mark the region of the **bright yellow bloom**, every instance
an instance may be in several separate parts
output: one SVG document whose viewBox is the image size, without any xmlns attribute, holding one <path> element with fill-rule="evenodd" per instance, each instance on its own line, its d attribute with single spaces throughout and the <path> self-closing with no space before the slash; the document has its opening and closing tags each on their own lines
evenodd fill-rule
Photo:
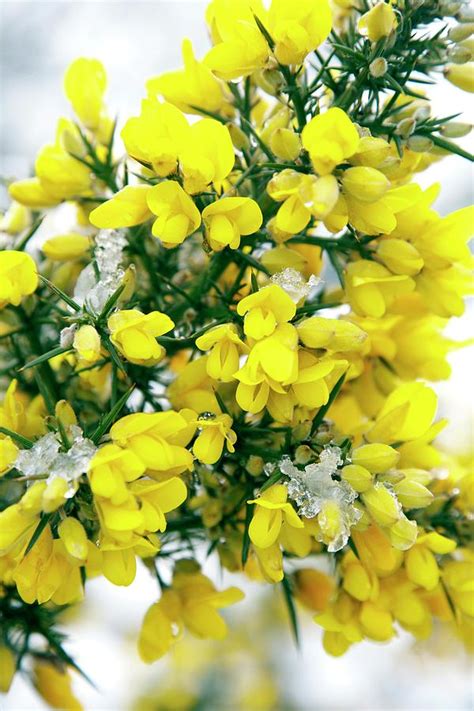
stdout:
<svg viewBox="0 0 474 711">
<path fill-rule="evenodd" d="M 88 476 L 93 493 L 97 496 L 111 500 L 113 504 L 119 504 L 127 499 L 128 493 L 126 483 L 134 480 L 144 474 L 145 466 L 141 459 L 131 450 L 122 448 L 114 444 L 107 444 L 98 450 L 90 464 Z"/>
<path fill-rule="evenodd" d="M 260 228 L 263 218 L 260 208 L 255 201 L 247 197 L 227 197 L 210 204 L 203 211 L 202 216 L 206 229 L 206 237 L 212 249 L 220 252 L 226 245 L 235 250 L 239 247 L 241 236 L 252 234 Z"/>
<path fill-rule="evenodd" d="M 377 318 L 381 318 L 396 299 L 398 297 L 411 291 L 415 288 L 415 283 L 411 278 L 405 275 L 394 275 L 381 265 L 369 260 L 360 260 L 348 264 L 346 271 L 346 292 L 348 300 L 356 313 Z"/>
<path fill-rule="evenodd" d="M 321 175 L 325 175 L 331 172 L 338 165 L 355 153 L 359 144 L 359 135 L 354 125 L 345 112 L 339 108 L 334 107 L 315 117 L 304 127 L 302 134 L 303 147 L 309 152 L 315 171 Z"/>
<path fill-rule="evenodd" d="M 211 418 L 205 417 L 198 418 L 194 423 L 198 429 L 199 434 L 193 446 L 193 453 L 199 461 L 205 464 L 214 464 L 220 459 L 225 444 L 229 452 L 235 452 L 234 444 L 237 440 L 237 435 L 232 429 L 232 418 L 226 414 L 222 414 Z"/>
<path fill-rule="evenodd" d="M 19 452 L 19 449 L 10 437 L 1 435 L 0 438 L 0 477 L 4 475 L 13 465 Z"/>
<path fill-rule="evenodd" d="M 0 647 L 0 693 L 7 693 L 9 690 L 15 674 L 17 665 L 16 663 L 16 659 L 12 651 L 7 647 L 2 644 Z"/>
<path fill-rule="evenodd" d="M 113 442 L 131 450 L 141 461 L 145 467 L 153 472 L 161 472 L 169 474 L 178 474 L 192 467 L 192 455 L 181 445 L 175 444 L 176 438 L 184 432 L 189 432 L 189 425 L 186 419 L 179 413 L 172 411 L 153 413 L 138 413 L 126 416 L 117 421 L 112 427 L 110 432 Z M 192 429 L 188 439 L 192 437 L 193 431 Z"/>
<path fill-rule="evenodd" d="M 90 238 L 85 235 L 77 233 L 68 233 L 63 235 L 58 235 L 45 241 L 42 246 L 42 250 L 46 257 L 54 261 L 66 261 L 78 259 L 86 255 L 90 249 L 91 243 Z"/>
<path fill-rule="evenodd" d="M 13 201 L 8 208 L 0 218 L 0 230 L 7 233 L 7 234 L 14 235 L 18 234 L 24 230 L 30 224 L 30 211 L 24 206 Z"/>
<path fill-rule="evenodd" d="M 381 526 L 390 526 L 397 522 L 401 514 L 401 507 L 395 495 L 387 488 L 381 482 L 377 482 L 368 490 L 363 493 L 361 497 L 366 507 L 374 521 Z"/>
<path fill-rule="evenodd" d="M 71 684 L 71 678 L 67 668 L 61 668 L 47 661 L 36 661 L 34 668 L 34 684 L 37 691 L 49 706 L 55 709 L 71 711 L 83 711 L 83 707 L 72 691 Z"/>
<path fill-rule="evenodd" d="M 296 571 L 295 576 L 295 597 L 306 607 L 315 612 L 322 612 L 327 606 L 334 589 L 334 580 L 326 574 L 318 570 L 307 568 L 303 568 Z"/>
<path fill-rule="evenodd" d="M 451 561 L 444 565 L 442 571 L 442 578 L 456 607 L 463 613 L 470 617 L 474 617 L 474 611 L 473 598 L 474 578 L 472 564 L 468 559 L 460 561 Z"/>
<path fill-rule="evenodd" d="M 174 247 L 183 242 L 185 238 L 194 232 L 201 225 L 201 216 L 192 199 L 176 181 L 164 181 L 151 188 L 147 194 L 147 206 L 157 218 L 152 227 L 152 234 L 160 239 L 165 247 Z"/>
<path fill-rule="evenodd" d="M 435 554 L 445 554 L 450 553 L 456 549 L 456 542 L 435 532 L 430 533 L 419 536 L 415 545 L 406 552 L 405 559 L 405 567 L 408 578 L 417 585 L 428 590 L 433 590 L 438 584 L 440 577 L 440 570 L 436 559 Z"/>
<path fill-rule="evenodd" d="M 149 186 L 138 185 L 140 186 L 127 186 L 118 192 L 109 200 L 96 207 L 89 215 L 90 222 L 95 226 L 101 228 L 115 228 L 128 227 L 140 224 L 151 217 L 151 212 L 146 200 L 150 190 Z"/>
<path fill-rule="evenodd" d="M 277 128 L 271 136 L 270 141 L 270 148 L 275 155 L 283 160 L 295 160 L 301 151 L 301 141 L 299 135 L 293 131 L 287 128 Z"/>
<path fill-rule="evenodd" d="M 142 101 L 140 116 L 129 119 L 122 130 L 121 135 L 129 155 L 138 161 L 152 168 L 159 176 L 164 177 L 174 172 L 177 167 L 178 156 L 189 134 L 190 128 L 186 118 L 179 109 L 169 103 L 160 103 L 156 99 L 148 98 Z"/>
<path fill-rule="evenodd" d="M 9 250 L 0 251 L 0 309 L 9 304 L 16 306 L 20 304 L 23 297 L 34 293 L 38 285 L 38 276 L 35 262 L 32 257 L 24 252 Z"/>
<path fill-rule="evenodd" d="M 272 334 L 278 325 L 290 321 L 296 313 L 296 305 L 290 297 L 280 286 L 274 284 L 265 287 L 254 293 L 240 300 L 237 309 L 239 315 L 244 316 L 244 331 L 247 337 L 259 340 Z"/>
<path fill-rule="evenodd" d="M 289 0 L 272 0 L 269 12 L 267 29 L 275 43 L 274 53 L 277 60 L 284 65 L 301 64 L 307 55 L 319 47 L 329 34 L 331 27 L 331 13 L 328 0 L 299 0 L 297 4 Z"/>
<path fill-rule="evenodd" d="M 64 89 L 67 97 L 71 103 L 75 113 L 83 124 L 91 130 L 98 129 L 103 109 L 103 97 L 107 83 L 105 70 L 101 62 L 96 59 L 78 58 L 69 65 L 64 78 Z"/>
<path fill-rule="evenodd" d="M 212 349 L 206 361 L 206 369 L 208 374 L 212 379 L 224 382 L 232 382 L 234 374 L 238 369 L 240 354 L 248 352 L 248 348 L 244 342 L 239 337 L 236 326 L 232 324 L 221 324 L 210 329 L 196 340 L 196 347 L 204 351 Z"/>
<path fill-rule="evenodd" d="M 191 562 L 181 561 L 181 570 L 175 571 L 171 588 L 163 593 L 161 599 L 150 607 L 144 618 L 138 642 L 139 654 L 143 661 L 150 663 L 163 656 L 181 635 L 183 628 L 187 628 L 191 633 L 199 638 L 222 639 L 227 635 L 227 625 L 217 610 L 243 600 L 244 595 L 237 587 L 231 587 L 221 592 L 217 591 L 212 582 L 197 569 L 186 570 L 191 567 Z"/>
<path fill-rule="evenodd" d="M 182 148 L 179 153 L 180 167 L 183 174 L 185 190 L 190 194 L 194 194 L 205 191 L 211 183 L 217 189 L 229 174 L 234 166 L 234 148 L 228 128 L 217 120 L 204 118 L 192 125 Z"/>
<path fill-rule="evenodd" d="M 212 0 L 207 9 L 206 19 L 210 28 L 214 46 L 206 55 L 204 62 L 217 76 L 227 81 L 251 74 L 256 70 L 264 66 L 269 55 L 270 49 L 254 19 L 254 12 L 263 20 L 265 15 L 261 0 Z"/>
<path fill-rule="evenodd" d="M 161 482 L 157 482 L 152 480 L 140 479 L 133 481 L 129 486 L 130 491 L 140 503 L 140 513 L 143 519 L 143 523 L 139 528 L 139 532 L 152 532 L 159 531 L 163 532 L 166 528 L 167 522 L 164 514 L 169 512 L 177 508 L 184 502 L 187 497 L 187 488 L 183 481 L 177 477 L 172 477 Z"/>
<path fill-rule="evenodd" d="M 136 309 L 118 311 L 108 318 L 108 325 L 111 335 L 111 341 L 124 356 L 130 362 L 142 365 L 151 366 L 159 362 L 165 355 L 165 349 L 157 343 L 156 338 L 172 330 L 175 325 L 173 321 L 163 313 L 156 311 L 145 314 Z"/>
<path fill-rule="evenodd" d="M 424 265 L 424 261 L 416 247 L 408 242 L 402 240 L 389 238 L 381 241 L 377 248 L 377 256 L 382 262 L 392 273 L 413 276 L 419 273 Z"/>
<path fill-rule="evenodd" d="M 150 95 L 159 94 L 168 102 L 173 104 L 186 113 L 199 114 L 201 109 L 212 112 L 218 112 L 222 109 L 225 99 L 223 85 L 212 73 L 205 63 L 197 60 L 194 54 L 192 44 L 189 39 L 185 39 L 182 44 L 182 52 L 184 68 L 176 71 L 167 72 L 147 81 L 146 88 Z"/>
<path fill-rule="evenodd" d="M 416 440 L 427 433 L 435 416 L 437 405 L 437 396 L 433 390 L 419 382 L 404 383 L 390 394 L 378 415 L 374 425 L 367 435 L 369 441 L 392 443 L 401 440 Z"/>
<path fill-rule="evenodd" d="M 358 25 L 358 29 L 361 34 L 368 37 L 372 42 L 376 42 L 380 39 L 388 36 L 394 31 L 397 26 L 397 22 L 396 15 L 392 6 L 384 2 L 379 2 L 368 12 L 363 15 L 359 20 Z"/>
<path fill-rule="evenodd" d="M 20 204 L 32 208 L 42 208 L 55 205 L 60 201 L 54 196 L 48 192 L 40 180 L 36 177 L 13 182 L 8 187 L 9 196 Z"/>
<path fill-rule="evenodd" d="M 284 522 L 289 526 L 296 528 L 303 528 L 303 523 L 295 511 L 291 504 L 287 502 L 287 488 L 282 485 L 275 484 L 261 494 L 259 498 L 248 501 L 249 504 L 255 504 L 255 510 L 249 528 L 249 536 L 253 544 L 259 548 L 267 548 L 276 542 L 280 534 L 281 528 Z"/>
</svg>

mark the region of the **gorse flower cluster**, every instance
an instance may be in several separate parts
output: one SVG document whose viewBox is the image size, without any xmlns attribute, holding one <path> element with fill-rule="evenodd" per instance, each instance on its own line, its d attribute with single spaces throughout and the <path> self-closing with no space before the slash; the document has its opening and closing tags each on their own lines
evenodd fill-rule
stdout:
<svg viewBox="0 0 474 711">
<path fill-rule="evenodd" d="M 73 665 L 54 626 L 58 607 L 80 602 L 92 577 L 103 576 L 114 585 L 130 586 L 141 564 L 158 580 L 157 600 L 146 612 L 137 638 L 139 654 L 146 663 L 162 657 L 187 632 L 201 638 L 222 639 L 228 630 L 221 610 L 244 597 L 239 587 L 218 588 L 200 569 L 211 555 L 229 572 L 281 588 L 297 633 L 296 600 L 315 612 L 327 652 L 338 656 L 363 639 L 387 641 L 402 629 L 426 639 L 435 619 L 459 626 L 466 638 L 472 629 L 474 576 L 468 547 L 473 508 L 472 475 L 432 443 L 446 422 L 436 419 L 437 399 L 428 382 L 449 378 L 448 352 L 458 345 L 442 334 L 449 318 L 461 315 L 471 285 L 468 243 L 474 220 L 470 207 L 441 218 L 433 207 L 439 187 L 421 188 L 412 178 L 451 153 L 471 157 L 451 140 L 470 130 L 452 116 L 432 117 L 429 96 L 420 87 L 439 72 L 462 89 L 473 91 L 473 24 L 463 3 L 409 0 L 349 3 L 344 0 L 211 0 L 206 15 L 212 48 L 199 60 L 185 39 L 182 68 L 149 79 L 141 106 L 117 131 L 105 102 L 107 77 L 98 59 L 79 58 L 65 71 L 64 88 L 73 116 L 59 120 L 53 141 L 37 153 L 34 176 L 10 183 L 11 204 L 1 221 L 0 282 L 0 350 L 3 402 L 0 408 L 0 625 L 1 685 L 7 690 L 14 670 L 36 663 L 36 685 L 50 702 L 77 709 L 65 671 Z M 39 229 L 46 214 L 62 204 L 63 233 L 50 235 Z M 330 559 L 333 577 L 322 572 L 319 562 Z"/>
</svg>

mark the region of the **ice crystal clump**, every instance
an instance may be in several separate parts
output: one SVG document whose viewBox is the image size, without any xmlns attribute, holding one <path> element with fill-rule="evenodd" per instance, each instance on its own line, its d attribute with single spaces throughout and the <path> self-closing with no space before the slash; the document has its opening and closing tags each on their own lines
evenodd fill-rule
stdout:
<svg viewBox="0 0 474 711">
<path fill-rule="evenodd" d="M 102 311 L 107 301 L 120 285 L 125 273 L 122 267 L 123 253 L 127 240 L 122 232 L 113 230 L 103 230 L 96 236 L 94 255 L 96 264 L 89 264 L 80 274 L 75 287 L 74 298 L 79 305 L 88 307 L 93 313 L 98 314 Z"/>
<path fill-rule="evenodd" d="M 284 457 L 279 464 L 280 470 L 290 479 L 287 483 L 288 496 L 295 501 L 299 508 L 298 513 L 307 518 L 313 518 L 318 515 L 325 516 L 325 509 L 327 504 L 337 505 L 340 516 L 340 525 L 337 533 L 328 545 L 328 550 L 333 553 L 343 548 L 347 543 L 350 533 L 350 528 L 359 520 L 361 513 L 352 505 L 358 494 L 350 485 L 343 481 L 339 481 L 333 478 L 338 466 L 342 464 L 341 450 L 337 447 L 328 446 L 321 453 L 319 462 L 307 465 L 303 470 L 298 469 L 292 462 L 289 457 Z"/>
<path fill-rule="evenodd" d="M 28 450 L 23 450 L 19 453 L 14 466 L 26 476 L 34 476 L 47 475 L 46 479 L 47 483 L 59 477 L 64 479 L 70 484 L 65 498 L 72 498 L 77 488 L 77 481 L 83 474 L 87 472 L 91 461 L 97 450 L 92 441 L 84 437 L 81 429 L 73 424 L 68 431 L 68 435 L 74 439 L 68 451 L 61 451 L 61 443 L 56 433 L 49 433 L 41 438 Z"/>
<path fill-rule="evenodd" d="M 68 348 L 72 346 L 74 339 L 75 333 L 77 329 L 77 324 L 73 324 L 70 326 L 66 327 L 61 330 L 60 335 L 60 346 L 63 348 Z"/>
<path fill-rule="evenodd" d="M 321 279 L 312 274 L 307 282 L 300 272 L 292 268 L 286 268 L 271 277 L 271 281 L 282 288 L 289 296 L 296 303 L 307 297 L 316 286 L 321 283 Z"/>
</svg>

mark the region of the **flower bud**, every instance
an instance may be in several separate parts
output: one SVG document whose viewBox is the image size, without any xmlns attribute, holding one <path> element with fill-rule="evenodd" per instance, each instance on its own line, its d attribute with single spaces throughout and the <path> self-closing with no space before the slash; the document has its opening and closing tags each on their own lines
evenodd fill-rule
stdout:
<svg viewBox="0 0 474 711">
<path fill-rule="evenodd" d="M 441 2 L 439 6 L 439 11 L 440 15 L 445 16 L 455 16 L 456 14 L 462 6 L 462 2 L 452 2 L 449 0 Z"/>
<path fill-rule="evenodd" d="M 433 499 L 433 493 L 423 485 L 416 481 L 405 478 L 400 482 L 394 485 L 394 490 L 398 499 L 404 508 L 409 509 L 423 508 L 429 505 Z"/>
<path fill-rule="evenodd" d="M 358 28 L 360 34 L 369 38 L 372 42 L 376 42 L 380 39 L 389 35 L 397 26 L 397 21 L 395 13 L 392 6 L 383 2 L 378 2 L 370 11 L 366 13 L 359 19 Z"/>
<path fill-rule="evenodd" d="M 363 602 L 370 599 L 373 589 L 372 580 L 364 566 L 357 561 L 348 565 L 344 572 L 343 588 L 354 598 L 359 601 Z"/>
<path fill-rule="evenodd" d="M 303 188 L 300 192 L 302 198 L 314 217 L 318 219 L 324 219 L 332 211 L 335 206 L 339 196 L 339 188 L 336 178 L 332 175 L 326 175 L 318 178 L 308 186 L 307 191 Z"/>
<path fill-rule="evenodd" d="M 393 448 L 385 444 L 380 444 L 376 443 L 372 444 L 363 445 L 353 450 L 351 455 L 352 463 L 366 468 L 372 473 L 382 473 L 393 467 L 397 463 L 399 456 L 398 452 Z"/>
<path fill-rule="evenodd" d="M 69 403 L 65 400 L 59 400 L 55 407 L 55 414 L 56 418 L 60 421 L 63 427 L 68 427 L 72 425 L 77 425 L 77 419 L 73 409 Z"/>
<path fill-rule="evenodd" d="M 301 150 L 301 141 L 299 135 L 293 131 L 287 128 L 277 128 L 272 134 L 270 140 L 270 147 L 273 152 L 279 159 L 291 161 L 296 159 Z"/>
<path fill-rule="evenodd" d="M 204 524 L 208 529 L 216 525 L 221 521 L 223 512 L 222 511 L 222 502 L 216 498 L 212 498 L 206 503 L 202 510 L 202 519 Z"/>
<path fill-rule="evenodd" d="M 388 69 L 388 64 L 386 59 L 382 57 L 378 57 L 371 62 L 369 66 L 369 70 L 371 75 L 375 78 L 381 77 L 385 75 Z"/>
<path fill-rule="evenodd" d="M 405 568 L 408 578 L 415 584 L 428 590 L 434 589 L 437 585 L 439 581 L 439 568 L 434 554 L 424 545 L 415 545 L 407 551 L 405 555 Z"/>
<path fill-rule="evenodd" d="M 390 186 L 390 182 L 386 176 L 375 168 L 359 166 L 347 169 L 344 173 L 342 179 L 342 184 L 345 191 L 358 200 L 365 202 L 373 202 L 381 198 Z"/>
<path fill-rule="evenodd" d="M 245 467 L 247 472 L 252 476 L 258 476 L 263 473 L 264 461 L 261 456 L 254 455 L 250 455 L 248 459 Z"/>
<path fill-rule="evenodd" d="M 445 77 L 454 85 L 463 90 L 471 93 L 474 92 L 474 62 L 469 62 L 462 65 L 449 65 L 445 68 L 444 73 Z"/>
<path fill-rule="evenodd" d="M 450 49 L 448 53 L 448 57 L 449 61 L 455 64 L 464 64 L 472 59 L 472 55 L 470 50 L 466 47 L 460 45 L 456 45 Z"/>
<path fill-rule="evenodd" d="M 390 528 L 388 532 L 391 543 L 398 550 L 407 550 L 413 546 L 417 538 L 418 530 L 416 522 L 409 520 L 403 513 L 398 521 L 393 525 Z"/>
<path fill-rule="evenodd" d="M 460 42 L 469 38 L 473 34 L 474 30 L 474 23 L 467 23 L 458 25 L 450 29 L 448 33 L 448 39 L 454 42 Z"/>
<path fill-rule="evenodd" d="M 372 488 L 362 494 L 362 500 L 375 522 L 382 526 L 392 526 L 400 518 L 401 512 L 401 507 L 394 494 L 387 489 L 382 483 L 376 483 Z"/>
<path fill-rule="evenodd" d="M 456 17 L 457 20 L 462 23 L 474 23 L 474 8 L 468 5 L 464 5 L 466 6 L 462 7 Z"/>
<path fill-rule="evenodd" d="M 100 337 L 96 329 L 90 325 L 84 325 L 79 328 L 74 337 L 73 344 L 74 349 L 78 352 L 79 357 L 89 362 L 94 362 L 99 359 L 100 355 L 101 345 Z"/>
<path fill-rule="evenodd" d="M 414 152 L 419 153 L 429 152 L 433 147 L 433 141 L 429 138 L 425 136 L 414 135 L 408 139 L 407 144 L 408 149 Z"/>
<path fill-rule="evenodd" d="M 400 239 L 393 239 L 389 238 L 381 241 L 377 249 L 377 257 L 395 274 L 401 275 L 403 274 L 412 276 L 418 273 L 424 267 L 424 261 L 416 248 L 410 243 Z"/>
<path fill-rule="evenodd" d="M 404 138 L 408 138 L 414 131 L 416 127 L 416 120 L 413 118 L 405 118 L 400 121 L 397 126 L 395 133 L 403 137 Z"/>
<path fill-rule="evenodd" d="M 8 471 L 13 465 L 17 457 L 19 450 L 16 445 L 10 437 L 3 437 L 0 440 L 0 477 Z"/>
<path fill-rule="evenodd" d="M 88 552 L 87 537 L 83 526 L 78 520 L 72 517 L 67 517 L 61 521 L 58 527 L 58 531 L 59 537 L 63 542 L 68 553 L 73 557 L 80 560 L 86 560 Z"/>
<path fill-rule="evenodd" d="M 440 130 L 441 135 L 448 138 L 458 138 L 463 137 L 469 134 L 472 129 L 472 125 L 467 123 L 459 122 L 450 122 L 443 126 Z"/>
<path fill-rule="evenodd" d="M 359 465 L 352 464 L 345 466 L 342 470 L 342 479 L 348 483 L 355 491 L 362 493 L 370 489 L 373 484 L 373 476 L 366 468 Z"/>
<path fill-rule="evenodd" d="M 360 350 L 366 339 L 366 334 L 362 329 L 348 321 L 332 319 L 326 319 L 322 317 L 314 316 L 303 320 L 298 324 L 297 328 L 300 339 L 304 345 L 310 348 L 322 348 L 334 351 L 343 351 Z"/>
<path fill-rule="evenodd" d="M 334 580 L 324 573 L 317 570 L 304 568 L 299 570 L 295 574 L 295 595 L 300 602 L 308 608 L 316 612 L 322 611 L 326 608 L 334 588 Z"/>
<path fill-rule="evenodd" d="M 264 70 L 255 72 L 254 76 L 256 84 L 264 90 L 264 91 L 272 96 L 277 96 L 280 92 L 284 81 L 280 72 L 274 69 Z"/>
<path fill-rule="evenodd" d="M 239 150 L 247 150 L 250 146 L 249 138 L 242 129 L 233 123 L 227 123 L 226 125 L 229 131 L 233 145 Z"/>
<path fill-rule="evenodd" d="M 362 604 L 359 618 L 362 629 L 366 636 L 376 641 L 387 641 L 394 635 L 392 615 L 383 609 L 377 606 L 373 602 L 367 601 Z"/>
<path fill-rule="evenodd" d="M 352 164 L 372 167 L 376 168 L 386 159 L 390 152 L 390 145 L 383 139 L 370 136 L 363 136 L 360 140 L 357 152 L 349 159 Z"/>
<path fill-rule="evenodd" d="M 305 465 L 313 459 L 314 459 L 314 451 L 307 445 L 301 445 L 296 448 L 295 453 L 295 464 Z"/>
</svg>

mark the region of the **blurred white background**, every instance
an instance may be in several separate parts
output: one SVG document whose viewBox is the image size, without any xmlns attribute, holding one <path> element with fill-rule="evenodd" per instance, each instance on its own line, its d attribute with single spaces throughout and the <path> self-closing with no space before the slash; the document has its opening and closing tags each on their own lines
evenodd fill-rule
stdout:
<svg viewBox="0 0 474 711">
<path fill-rule="evenodd" d="M 37 149 L 53 139 L 56 119 L 70 111 L 62 90 L 62 75 L 70 61 L 79 56 L 97 57 L 105 64 L 109 78 L 108 105 L 121 121 L 138 110 L 146 78 L 181 65 L 180 45 L 183 38 L 189 36 L 199 57 L 208 48 L 204 19 L 205 1 L 157 0 L 90 1 L 58 0 L 50 1 L 0 0 L 0 174 L 4 179 L 25 177 L 30 173 Z M 457 648 L 446 651 L 443 643 L 435 638 L 430 644 L 416 645 L 405 635 L 386 646 L 365 643 L 354 648 L 341 659 L 331 659 L 321 650 L 319 629 L 310 622 L 304 631 L 303 650 L 295 652 L 290 637 L 284 637 L 279 652 L 281 664 L 280 683 L 286 685 L 298 711 L 367 710 L 397 709 L 458 711 L 473 708 L 470 663 Z M 121 711 L 127 709 L 140 687 L 156 678 L 162 664 L 147 667 L 140 663 L 131 642 L 138 629 L 145 609 L 156 597 L 156 584 L 143 569 L 131 588 L 117 588 L 104 581 L 93 581 L 88 587 L 87 616 L 71 624 L 69 650 L 82 668 L 98 683 L 98 691 L 79 680 L 76 686 L 87 711 Z M 441 415 L 450 417 L 452 423 L 442 437 L 447 448 L 466 451 L 472 441 L 472 348 L 452 354 L 453 376 L 450 382 L 439 385 Z M 467 161 L 451 156 L 416 178 L 424 186 L 440 180 L 444 187 L 437 205 L 442 215 L 472 202 L 472 172 Z M 463 111 L 462 120 L 473 121 L 474 113 L 470 96 L 443 82 L 431 90 L 436 115 L 445 115 Z M 24 680 L 18 678 L 1 706 L 6 711 L 32 711 L 46 708 Z M 472 333 L 472 312 L 460 319 L 453 319 L 448 332 L 453 338 L 467 339 Z M 472 141 L 467 137 L 462 144 L 472 150 Z M 6 207 L 6 197 L 3 192 L 0 208 Z M 252 600 L 244 603 L 252 615 Z"/>
</svg>

